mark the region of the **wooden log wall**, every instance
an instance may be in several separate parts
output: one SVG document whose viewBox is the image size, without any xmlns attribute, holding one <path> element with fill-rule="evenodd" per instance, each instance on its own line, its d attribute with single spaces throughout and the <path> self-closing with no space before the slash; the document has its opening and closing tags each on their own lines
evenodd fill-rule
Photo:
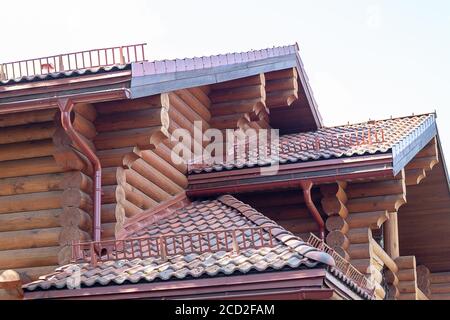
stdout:
<svg viewBox="0 0 450 320">
<path fill-rule="evenodd" d="M 211 128 L 222 129 L 240 129 L 245 130 L 251 128 L 257 129 L 260 128 L 269 128 L 268 119 L 269 111 L 266 104 L 265 74 L 258 75 L 211 85 L 211 90 L 208 97 L 211 101 L 211 119 L 210 124 Z"/>
<path fill-rule="evenodd" d="M 34 111 L 2 116 L 0 120 L 0 270 L 13 268 L 17 270 L 25 281 L 30 281 L 41 275 L 41 271 L 54 269 L 59 262 L 58 255 L 60 251 L 61 217 L 63 213 L 61 200 L 67 182 L 70 178 L 63 167 L 58 164 L 54 157 L 57 147 L 52 139 L 57 129 L 54 119 L 57 109 Z"/>
<path fill-rule="evenodd" d="M 306 241 L 307 241 L 311 232 L 318 236 L 319 232 L 318 225 L 312 217 L 305 203 L 301 189 L 299 189 L 276 192 L 265 192 L 259 193 L 237 194 L 235 195 L 238 199 L 248 204 L 279 224 L 286 229 Z M 320 194 L 318 190 L 313 189 L 312 198 L 314 202 L 318 204 L 320 200 Z"/>
<path fill-rule="evenodd" d="M 66 177 L 63 184 L 63 191 L 60 196 L 60 200 L 62 211 L 60 218 L 61 230 L 59 236 L 59 240 L 60 250 L 58 254 L 58 264 L 64 264 L 70 262 L 72 253 L 71 244 L 74 241 L 87 241 L 91 239 L 92 232 L 93 200 L 93 183 L 91 178 L 93 174 L 93 169 L 91 163 L 80 151 L 80 147 L 72 142 L 62 127 L 60 119 L 60 112 L 57 112 L 54 119 L 56 130 L 53 139 L 53 143 L 56 149 L 54 155 L 55 160 L 66 172 Z M 73 127 L 85 142 L 94 150 L 95 150 L 92 140 L 97 134 L 93 123 L 96 118 L 96 112 L 94 107 L 89 104 L 80 104 L 74 106 L 73 112 L 71 118 Z"/>
<path fill-rule="evenodd" d="M 145 177 L 142 172 L 135 170 L 136 167 L 142 168 L 144 163 L 143 154 L 148 153 L 152 154 L 156 147 L 169 135 L 169 94 L 161 94 L 134 100 L 108 102 L 95 104 L 95 108 L 98 115 L 94 123 L 98 134 L 93 140 L 103 168 L 102 218 L 102 239 L 111 239 L 115 238 L 116 231 L 120 230 L 126 219 L 155 206 L 158 202 L 151 190 L 157 187 L 154 177 Z M 146 166 L 142 171 L 149 172 L 155 175 L 159 174 L 155 168 Z"/>
<path fill-rule="evenodd" d="M 266 89 L 267 95 L 266 100 L 266 104 L 269 109 L 279 107 L 290 106 L 294 101 L 298 99 L 298 76 L 296 68 L 292 68 L 268 73 L 265 74 L 266 82 Z"/>
<path fill-rule="evenodd" d="M 450 272 L 438 272 L 434 273 L 430 273 L 430 283 L 431 299 L 434 300 L 450 300 Z"/>
<path fill-rule="evenodd" d="M 398 298 L 400 300 L 418 300 L 417 272 L 416 271 L 416 261 L 415 256 L 402 256 L 395 259 L 395 261 L 398 267 L 398 274 L 397 274 L 399 282 L 398 285 L 399 292 L 400 294 Z"/>
<path fill-rule="evenodd" d="M 420 151 L 416 155 L 405 167 L 406 184 L 407 186 L 416 185 L 420 183 L 427 175 L 439 161 L 438 154 L 438 146 L 436 136 Z"/>
<path fill-rule="evenodd" d="M 362 182 L 337 183 L 334 187 L 326 186 L 321 187 L 323 196 L 322 207 L 329 216 L 325 222 L 329 233 L 326 240 L 345 257 L 361 272 L 372 278 L 375 284 L 377 299 L 385 299 L 386 293 L 382 286 L 383 278 L 382 274 L 388 256 L 382 257 L 374 253 L 373 245 L 377 245 L 373 237 L 372 231 L 379 233 L 381 227 L 392 213 L 396 213 L 399 207 L 406 202 L 406 189 L 403 175 L 399 175 L 396 179 Z M 398 250 L 398 232 L 396 236 L 391 234 L 389 243 Z M 396 287 L 397 283 L 394 276 L 387 284 L 391 286 L 394 291 L 394 298 L 398 295 Z M 398 228 L 392 228 L 393 233 Z"/>
</svg>

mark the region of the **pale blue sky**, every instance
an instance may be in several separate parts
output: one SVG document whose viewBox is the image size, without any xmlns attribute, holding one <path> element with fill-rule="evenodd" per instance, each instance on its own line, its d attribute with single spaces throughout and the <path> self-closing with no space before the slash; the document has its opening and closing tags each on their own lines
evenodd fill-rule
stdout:
<svg viewBox="0 0 450 320">
<path fill-rule="evenodd" d="M 450 1 L 441 0 L 376 0 L 242 1 L 138 1 L 76 1 L 72 6 L 60 1 L 15 1 L 3 2 L 0 8 L 2 24 L 0 43 L 0 62 L 92 48 L 142 42 L 148 42 L 147 59 L 179 58 L 264 48 L 298 42 L 301 55 L 325 124 L 331 125 L 397 116 L 437 111 L 439 131 L 448 163 L 450 159 Z"/>
</svg>

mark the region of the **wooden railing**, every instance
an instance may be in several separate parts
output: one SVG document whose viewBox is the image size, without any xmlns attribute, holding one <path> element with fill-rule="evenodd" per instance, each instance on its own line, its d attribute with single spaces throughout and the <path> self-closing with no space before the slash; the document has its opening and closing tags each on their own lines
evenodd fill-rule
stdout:
<svg viewBox="0 0 450 320">
<path fill-rule="evenodd" d="M 54 72 L 64 72 L 76 70 L 82 70 L 92 68 L 127 64 L 133 62 L 138 62 L 145 61 L 145 53 L 144 49 L 146 44 L 137 44 L 114 47 L 88 50 L 44 57 L 17 61 L 0 64 L 0 80 L 7 80 L 46 74 Z"/>
</svg>

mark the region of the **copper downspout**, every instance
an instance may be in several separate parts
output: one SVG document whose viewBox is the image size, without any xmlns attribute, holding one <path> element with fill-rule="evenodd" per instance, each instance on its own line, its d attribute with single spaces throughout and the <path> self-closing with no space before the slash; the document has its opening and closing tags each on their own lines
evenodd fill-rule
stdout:
<svg viewBox="0 0 450 320">
<path fill-rule="evenodd" d="M 57 103 L 61 112 L 61 122 L 64 129 L 67 134 L 72 140 L 81 150 L 80 150 L 89 160 L 92 164 L 94 168 L 94 207 L 93 240 L 98 243 L 101 239 L 101 193 L 102 189 L 101 182 L 102 170 L 100 161 L 95 153 L 85 142 L 72 126 L 71 117 L 71 112 L 75 104 L 68 97 L 63 99 L 58 99 Z"/>
<path fill-rule="evenodd" d="M 314 183 L 310 180 L 301 180 L 300 183 L 302 189 L 305 202 L 309 210 L 319 227 L 320 237 L 323 242 L 325 238 L 325 224 L 320 214 L 312 200 L 311 195 L 311 189 Z"/>
</svg>

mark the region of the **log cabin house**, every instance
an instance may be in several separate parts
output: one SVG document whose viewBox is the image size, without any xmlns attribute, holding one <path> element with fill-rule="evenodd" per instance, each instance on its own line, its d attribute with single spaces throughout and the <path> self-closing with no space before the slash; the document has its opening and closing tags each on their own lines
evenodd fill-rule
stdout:
<svg viewBox="0 0 450 320">
<path fill-rule="evenodd" d="M 449 181 L 443 157 L 434 113 L 331 127 L 324 127 L 296 45 L 198 58 L 157 61 L 145 61 L 144 44 L 113 48 L 93 50 L 0 64 L 0 297 L 4 299 L 132 299 L 192 298 L 197 299 L 404 299 L 421 300 L 450 298 L 450 202 Z M 278 129 L 280 134 L 277 154 L 262 161 L 241 153 L 243 161 L 194 166 L 173 156 L 174 141 L 168 138 L 176 129 L 183 128 L 193 133 L 199 122 L 203 133 L 207 129 Z M 259 170 L 269 165 L 276 160 L 280 166 L 276 174 L 262 175 Z M 204 142 L 194 137 L 193 146 L 203 148 Z"/>
</svg>

